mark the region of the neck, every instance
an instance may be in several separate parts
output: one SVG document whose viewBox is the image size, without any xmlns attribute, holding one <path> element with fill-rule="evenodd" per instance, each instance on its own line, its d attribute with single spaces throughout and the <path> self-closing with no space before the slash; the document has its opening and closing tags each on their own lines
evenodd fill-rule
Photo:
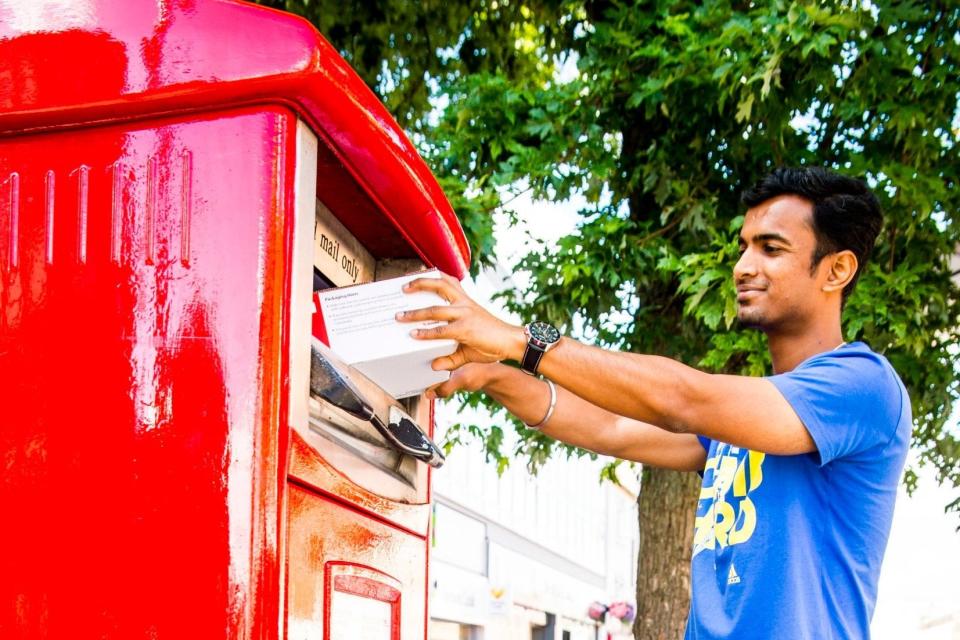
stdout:
<svg viewBox="0 0 960 640">
<path fill-rule="evenodd" d="M 808 327 L 801 333 L 796 334 L 778 333 L 767 333 L 768 344 L 775 373 L 784 373 L 792 370 L 806 359 L 817 354 L 833 350 L 843 344 L 842 332 L 838 316 L 835 321 L 826 323 L 822 326 L 813 328 Z"/>
</svg>

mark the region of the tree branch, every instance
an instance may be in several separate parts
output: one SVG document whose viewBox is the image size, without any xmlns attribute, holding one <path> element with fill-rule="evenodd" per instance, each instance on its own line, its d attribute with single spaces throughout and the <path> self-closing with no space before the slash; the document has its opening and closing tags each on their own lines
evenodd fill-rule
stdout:
<svg viewBox="0 0 960 640">
<path fill-rule="evenodd" d="M 897 230 L 896 227 L 891 227 L 889 234 L 890 250 L 889 254 L 888 267 L 888 273 L 892 273 L 894 268 L 895 250 L 895 242 L 897 234 Z"/>
<path fill-rule="evenodd" d="M 533 189 L 533 186 L 531 185 L 519 192 L 512 195 L 512 197 L 508 200 L 500 203 L 500 207 L 506 206 L 510 204 L 517 199 L 523 195 L 529 192 Z"/>
<path fill-rule="evenodd" d="M 642 245 L 649 240 L 659 236 L 663 235 L 679 224 L 683 219 L 683 215 L 678 215 L 673 221 L 661 228 L 645 236 L 638 241 L 638 245 Z"/>
</svg>

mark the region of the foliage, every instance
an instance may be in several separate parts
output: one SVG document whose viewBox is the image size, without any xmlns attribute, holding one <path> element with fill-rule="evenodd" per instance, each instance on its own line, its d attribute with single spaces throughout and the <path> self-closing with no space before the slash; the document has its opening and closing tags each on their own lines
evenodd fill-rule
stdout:
<svg viewBox="0 0 960 640">
<path fill-rule="evenodd" d="M 438 108 L 453 85 L 479 74 L 493 74 L 507 82 L 522 78 L 548 78 L 553 67 L 547 58 L 560 51 L 558 43 L 569 40 L 572 25 L 560 3 L 553 0 L 504 1 L 386 0 L 255 0 L 260 4 L 294 13 L 311 21 L 348 61 L 412 137 L 429 151 Z M 455 206 L 475 254 L 472 272 L 495 263 L 492 214 L 500 205 L 500 193 L 483 186 L 488 180 L 467 181 L 456 171 L 437 171 L 438 180 Z M 451 166 L 465 160 L 451 158 Z M 461 149 L 467 156 L 476 151 Z"/>
<path fill-rule="evenodd" d="M 732 1 L 502 0 L 439 3 L 390 0 L 374 4 L 349 0 L 328 13 L 308 0 L 286 1 L 287 8 L 310 15 L 380 93 L 420 145 L 463 218 L 481 266 L 495 257 L 489 214 L 526 190 L 536 199 L 563 200 L 575 194 L 586 199 L 577 233 L 531 253 L 520 266 L 531 275 L 529 288 L 505 299 L 521 316 L 548 319 L 611 348 L 668 355 L 705 369 L 758 375 L 770 372 L 763 336 L 737 330 L 731 273 L 742 216 L 739 193 L 777 165 L 823 164 L 869 180 L 879 195 L 887 217 L 874 257 L 844 313 L 846 339 L 862 339 L 889 358 L 910 390 L 915 416 L 914 447 L 919 463 L 934 465 L 941 479 L 960 486 L 960 438 L 947 424 L 960 392 L 956 363 L 960 333 L 960 294 L 949 263 L 960 242 L 960 146 L 960 7 L 949 2 L 787 2 L 783 0 Z M 521 427 L 518 450 L 537 466 L 555 444 Z M 501 426 L 463 425 L 484 440 L 491 456 L 506 464 Z"/>
<path fill-rule="evenodd" d="M 846 339 L 863 339 L 888 356 L 910 389 L 915 413 L 915 447 L 922 463 L 934 463 L 943 478 L 960 484 L 960 441 L 945 425 L 958 395 L 956 360 L 960 298 L 949 265 L 960 241 L 957 112 L 960 9 L 880 2 L 873 9 L 845 4 L 756 3 L 740 10 L 729 3 L 660 2 L 643 8 L 613 2 L 598 16 L 584 20 L 567 47 L 578 56 L 578 78 L 565 83 L 486 76 L 465 77 L 457 86 L 435 136 L 445 171 L 456 171 L 472 182 L 532 187 L 536 197 L 562 199 L 577 191 L 590 201 L 577 234 L 530 255 L 521 266 L 533 274 L 532 285 L 513 306 L 517 312 L 583 328 L 600 342 L 626 350 L 661 353 L 710 369 L 759 374 L 770 372 L 761 336 L 736 331 L 731 269 L 736 257 L 736 231 L 743 218 L 737 194 L 772 168 L 782 164 L 825 164 L 871 181 L 880 196 L 888 218 L 874 258 L 844 314 Z M 632 317 L 610 322 L 626 306 Z"/>
</svg>

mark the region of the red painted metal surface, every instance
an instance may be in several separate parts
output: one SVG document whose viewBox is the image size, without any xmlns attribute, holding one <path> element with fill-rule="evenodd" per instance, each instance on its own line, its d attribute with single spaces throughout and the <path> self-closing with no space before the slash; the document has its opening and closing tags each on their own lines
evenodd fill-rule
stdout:
<svg viewBox="0 0 960 640">
<path fill-rule="evenodd" d="M 55 128 L 93 122 L 142 117 L 158 113 L 205 110 L 214 105 L 278 102 L 290 105 L 322 137 L 400 237 L 404 237 L 427 263 L 462 278 L 469 261 L 469 251 L 460 224 L 436 181 L 396 122 L 330 45 L 308 23 L 291 15 L 228 0 L 78 0 L 37 3 L 32 0 L 0 0 L 0 135 L 18 134 L 25 130 Z"/>
<path fill-rule="evenodd" d="M 405 640 L 424 639 L 426 632 L 429 472 L 419 475 L 421 505 L 390 501 L 357 486 L 290 428 L 291 273 L 302 256 L 293 256 L 297 119 L 307 122 L 320 137 L 316 193 L 378 258 L 419 256 L 428 264 L 462 276 L 469 258 L 462 231 L 435 180 L 390 116 L 322 38 L 307 23 L 287 15 L 224 0 L 0 0 L 0 501 L 9 517 L 0 531 L 0 638 L 298 638 L 331 615 L 322 589 L 334 566 L 357 567 L 344 586 L 382 582 L 371 594 L 397 593 L 398 635 Z M 424 403 L 419 420 L 432 424 L 431 407 Z"/>
<path fill-rule="evenodd" d="M 284 228 L 292 194 L 287 187 L 296 117 L 286 109 L 223 112 L 218 118 L 161 121 L 9 138 L 0 142 L 0 275 L 0 501 L 9 517 L 0 535 L 0 638 L 180 638 L 269 637 L 279 615 L 278 589 L 278 490 L 285 304 Z"/>
<path fill-rule="evenodd" d="M 301 487 L 332 498 L 342 503 L 348 508 L 369 513 L 376 519 L 389 522 L 396 527 L 422 537 L 427 536 L 431 507 L 425 490 L 423 502 L 417 503 L 394 501 L 376 494 L 354 482 L 344 473 L 323 456 L 322 452 L 308 444 L 300 433 L 294 431 L 291 435 L 289 453 L 288 476 Z M 424 484 L 429 477 L 428 469 L 424 468 Z"/>
<path fill-rule="evenodd" d="M 354 577 L 348 578 L 342 591 L 351 592 L 348 583 L 366 582 L 367 597 L 391 603 L 394 590 L 399 596 L 397 606 L 399 618 L 396 628 L 392 623 L 389 633 L 358 637 L 385 638 L 426 638 L 426 592 L 420 588 L 426 581 L 428 540 L 399 531 L 385 523 L 366 518 L 361 514 L 343 511 L 337 504 L 292 486 L 289 493 L 288 510 L 289 583 L 288 588 L 288 635 L 292 638 L 323 638 L 327 640 L 342 640 L 327 635 L 332 617 L 336 615 L 362 615 L 364 610 L 358 606 L 354 612 L 333 611 L 339 605 L 334 595 L 337 578 L 344 578 L 343 570 L 350 570 Z"/>
</svg>

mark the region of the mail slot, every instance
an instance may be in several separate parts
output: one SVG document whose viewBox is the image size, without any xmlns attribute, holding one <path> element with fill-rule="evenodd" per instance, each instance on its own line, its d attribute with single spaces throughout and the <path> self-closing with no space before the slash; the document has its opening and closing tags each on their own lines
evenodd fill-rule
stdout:
<svg viewBox="0 0 960 640">
<path fill-rule="evenodd" d="M 313 335 L 314 292 L 435 267 L 461 277 L 470 259 L 462 229 L 433 176 L 392 118 L 340 56 L 307 22 L 286 14 L 234 1 L 78 0 L 40 11 L 34 0 L 0 0 L 0 461 L 0 500 L 6 515 L 0 534 L 0 638 L 156 638 L 425 639 L 431 472 L 444 462 L 432 439 L 433 406 L 421 396 L 398 400 L 345 363 Z"/>
</svg>

